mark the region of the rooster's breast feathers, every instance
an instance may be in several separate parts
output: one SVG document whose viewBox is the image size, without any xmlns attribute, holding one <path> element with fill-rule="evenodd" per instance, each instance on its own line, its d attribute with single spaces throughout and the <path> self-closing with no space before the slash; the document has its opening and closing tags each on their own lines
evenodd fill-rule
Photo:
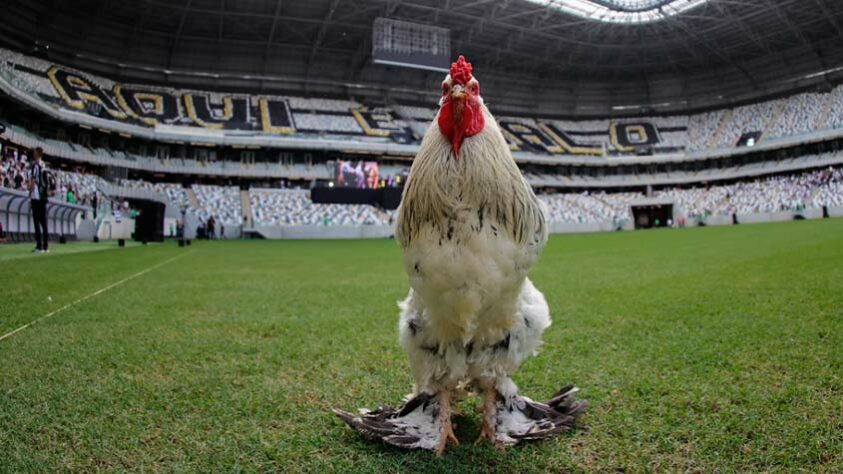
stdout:
<svg viewBox="0 0 843 474">
<path fill-rule="evenodd" d="M 491 115 L 487 115 L 486 126 L 482 132 L 464 141 L 458 159 L 453 158 L 449 142 L 440 134 L 435 121 L 425 136 L 408 178 L 397 220 L 396 236 L 404 252 L 404 266 L 417 297 L 422 301 L 435 339 L 464 342 L 493 341 L 504 336 L 513 323 L 515 305 L 528 271 L 536 260 L 547 239 L 547 230 L 544 214 L 533 192 L 522 176 L 500 131 Z"/>
</svg>

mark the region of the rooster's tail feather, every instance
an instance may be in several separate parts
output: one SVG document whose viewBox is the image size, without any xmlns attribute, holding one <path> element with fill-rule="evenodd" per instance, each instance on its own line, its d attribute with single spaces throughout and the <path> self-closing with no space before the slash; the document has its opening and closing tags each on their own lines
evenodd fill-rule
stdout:
<svg viewBox="0 0 843 474">
<path fill-rule="evenodd" d="M 348 412 L 336 409 L 331 411 L 366 439 L 374 441 L 380 441 L 403 449 L 424 449 L 433 450 L 437 446 L 442 430 L 436 416 L 439 408 L 436 396 L 424 393 L 420 393 L 406 400 L 404 404 L 397 409 L 389 406 L 381 406 L 374 410 L 361 410 L 361 414 L 356 416 Z"/>
<path fill-rule="evenodd" d="M 585 400 L 575 400 L 574 395 L 578 390 L 574 385 L 564 387 L 558 391 L 546 402 L 537 402 L 525 397 L 515 395 L 508 398 L 499 400 L 496 416 L 496 440 L 505 445 L 513 445 L 523 441 L 532 441 L 545 439 L 561 433 L 571 431 L 579 418 L 585 411 L 588 405 Z"/>
</svg>

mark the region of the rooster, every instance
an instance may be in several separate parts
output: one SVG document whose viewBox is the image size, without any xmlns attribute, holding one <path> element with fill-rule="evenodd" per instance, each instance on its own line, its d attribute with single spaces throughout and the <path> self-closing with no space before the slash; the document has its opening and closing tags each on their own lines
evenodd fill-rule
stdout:
<svg viewBox="0 0 843 474">
<path fill-rule="evenodd" d="M 443 82 L 439 112 L 424 137 L 405 186 L 396 224 L 396 238 L 403 251 L 403 262 L 412 289 L 400 304 L 399 340 L 408 355 L 415 386 L 400 408 L 385 406 L 356 415 L 336 409 L 335 413 L 364 437 L 400 447 L 428 449 L 441 456 L 449 441 L 458 444 L 451 419 L 459 396 L 470 390 L 481 396 L 482 425 L 478 441 L 487 440 L 499 447 L 548 437 L 571 429 L 587 403 L 574 399 L 575 386 L 563 387 L 546 402 L 537 402 L 520 395 L 511 377 L 526 357 L 537 352 L 543 331 L 551 324 L 547 301 L 526 276 L 548 239 L 545 213 L 517 166 L 495 119 L 486 108 L 470 64 L 460 55 Z"/>
</svg>

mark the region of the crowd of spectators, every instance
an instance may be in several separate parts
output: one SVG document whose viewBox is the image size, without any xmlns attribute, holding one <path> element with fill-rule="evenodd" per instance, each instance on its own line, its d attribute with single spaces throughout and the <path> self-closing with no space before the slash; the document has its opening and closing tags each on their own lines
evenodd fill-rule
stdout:
<svg viewBox="0 0 843 474">
<path fill-rule="evenodd" d="M 2 156 L 0 159 L 0 186 L 11 189 L 23 190 L 28 177 L 28 158 L 26 154 L 19 154 L 17 149 L 7 147 L 2 149 Z"/>
<path fill-rule="evenodd" d="M 56 179 L 56 188 L 54 194 L 50 197 L 72 204 L 91 205 L 94 201 L 98 191 L 98 182 L 101 178 L 91 174 L 87 174 L 79 170 L 73 171 L 51 170 Z M 27 192 L 26 186 L 30 176 L 30 160 L 27 154 L 13 147 L 5 147 L 2 151 L 2 158 L 0 158 L 0 186 Z"/>
<path fill-rule="evenodd" d="M 843 207 L 843 168 L 830 168 L 814 176 L 817 191 L 811 196 L 810 207 L 818 208 L 823 206 L 834 207 Z"/>
<path fill-rule="evenodd" d="M 71 171 L 56 170 L 55 174 L 57 178 L 58 186 L 56 197 L 61 198 L 66 202 L 73 204 L 88 205 L 92 205 L 94 201 L 94 197 L 98 195 L 98 188 L 102 179 L 96 175 L 82 172 L 81 170 Z"/>
</svg>

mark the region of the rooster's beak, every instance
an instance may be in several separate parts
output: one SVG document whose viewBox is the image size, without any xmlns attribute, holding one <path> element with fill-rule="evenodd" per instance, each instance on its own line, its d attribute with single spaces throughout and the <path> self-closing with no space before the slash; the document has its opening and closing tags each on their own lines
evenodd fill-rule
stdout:
<svg viewBox="0 0 843 474">
<path fill-rule="evenodd" d="M 451 93 L 451 97 L 452 99 L 461 100 L 465 98 L 466 94 L 463 86 L 458 84 L 456 85 L 455 85 Z"/>
</svg>

